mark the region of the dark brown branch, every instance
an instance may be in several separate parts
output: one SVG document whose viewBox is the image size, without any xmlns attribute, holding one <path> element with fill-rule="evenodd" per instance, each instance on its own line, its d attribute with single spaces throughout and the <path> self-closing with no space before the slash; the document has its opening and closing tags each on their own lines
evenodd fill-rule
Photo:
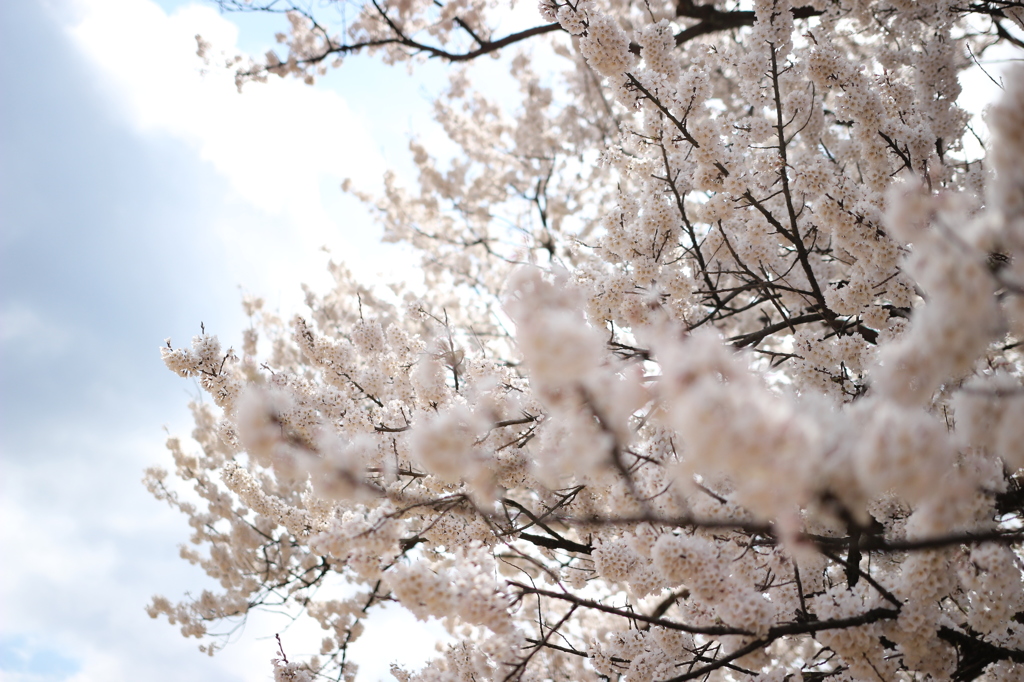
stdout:
<svg viewBox="0 0 1024 682">
<path fill-rule="evenodd" d="M 506 498 L 500 501 L 507 507 L 512 507 L 518 510 L 532 522 L 514 531 L 519 533 L 518 537 L 526 540 L 536 545 L 552 549 L 562 549 L 566 551 L 590 554 L 592 550 L 591 545 L 584 545 L 564 538 L 548 526 L 525 506 L 513 500 Z M 522 532 L 534 524 L 549 534 L 551 538 L 529 534 Z"/>
<path fill-rule="evenodd" d="M 301 60 L 297 60 L 297 64 L 304 66 L 318 64 L 333 55 L 344 55 L 358 52 L 364 49 L 392 45 L 399 45 L 410 49 L 415 53 L 425 53 L 432 58 L 438 58 L 450 62 L 461 62 L 470 61 L 521 41 L 561 29 L 560 24 L 552 23 L 533 27 L 504 37 L 494 41 L 484 41 L 475 49 L 462 53 L 450 51 L 420 42 L 401 33 L 395 25 L 388 21 L 397 36 L 389 38 L 365 41 L 343 45 L 331 45 L 323 53 Z M 388 20 L 382 10 L 380 14 Z M 267 71 L 273 71 L 273 67 L 268 67 Z"/>
<path fill-rule="evenodd" d="M 944 625 L 938 632 L 938 637 L 956 647 L 958 655 L 957 668 L 952 677 L 955 682 L 965 682 L 980 677 L 985 668 L 992 663 L 1002 660 L 1010 660 L 1016 663 L 1024 663 L 1024 651 L 1010 649 L 992 644 L 983 640 L 980 635 L 960 632 Z"/>
<path fill-rule="evenodd" d="M 580 553 L 589 555 L 592 551 L 591 545 L 585 545 L 569 540 L 562 538 L 551 538 L 525 533 L 521 533 L 517 536 L 521 539 L 526 540 L 538 546 L 550 549 L 558 549 L 570 552 Z"/>
<path fill-rule="evenodd" d="M 505 678 L 505 682 L 521 679 L 521 678 L 533 656 L 543 647 L 548 645 L 548 641 L 572 616 L 579 606 L 573 605 L 565 615 L 552 627 L 543 635 L 542 639 L 533 646 L 529 654 L 515 666 L 511 672 Z M 542 629 L 544 624 L 539 624 Z"/>
<path fill-rule="evenodd" d="M 876 608 L 858 616 L 820 621 L 812 621 L 805 623 L 793 623 L 772 627 L 765 637 L 753 640 L 746 645 L 711 663 L 662 682 L 682 682 L 703 677 L 717 669 L 727 666 L 734 661 L 753 652 L 766 647 L 781 637 L 800 634 L 813 634 L 819 631 L 850 628 L 898 617 L 899 611 L 894 609 Z"/>
<path fill-rule="evenodd" d="M 652 616 L 648 616 L 632 611 L 609 606 L 590 600 L 581 598 L 569 593 L 557 592 L 509 581 L 509 585 L 518 589 L 524 594 L 534 594 L 564 601 L 583 607 L 622 617 L 633 621 L 637 621 L 663 627 L 667 629 L 695 634 L 703 634 L 715 636 L 730 635 L 751 635 L 750 631 L 726 626 L 693 626 Z"/>
<path fill-rule="evenodd" d="M 683 30 L 675 36 L 675 45 L 680 46 L 698 37 L 709 34 L 754 25 L 756 18 L 755 11 L 726 11 L 720 10 L 711 5 L 699 5 L 691 0 L 679 0 L 676 9 L 676 16 L 680 18 L 698 19 L 698 23 Z M 822 15 L 822 11 L 809 6 L 804 6 L 791 10 L 795 19 L 803 19 Z M 634 42 L 629 48 L 635 54 L 640 55 L 640 46 Z"/>
<path fill-rule="evenodd" d="M 995 530 L 989 532 L 977 533 L 959 533 L 912 540 L 886 540 L 880 536 L 861 536 L 860 547 L 862 551 L 885 552 L 910 551 L 917 551 L 961 545 L 971 546 L 988 543 L 1015 544 L 1024 541 L 1024 531 L 1015 531 L 1011 532 Z"/>
<path fill-rule="evenodd" d="M 782 321 L 765 327 L 757 331 L 742 335 L 731 337 L 728 341 L 734 346 L 738 348 L 742 348 L 760 343 L 763 339 L 777 332 L 785 330 L 797 325 L 799 325 L 822 321 L 826 319 L 822 313 L 810 313 L 790 318 Z"/>
</svg>

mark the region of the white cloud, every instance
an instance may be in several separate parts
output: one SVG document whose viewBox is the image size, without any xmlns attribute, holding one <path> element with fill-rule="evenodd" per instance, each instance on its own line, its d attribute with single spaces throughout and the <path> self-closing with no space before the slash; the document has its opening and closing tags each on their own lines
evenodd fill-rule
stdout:
<svg viewBox="0 0 1024 682">
<path fill-rule="evenodd" d="M 0 678 L 30 682 L 94 682 L 136 679 L 253 680 L 265 678 L 270 662 L 262 642 L 239 642 L 212 660 L 198 652 L 196 640 L 185 641 L 168 623 L 149 620 L 142 610 L 153 591 L 179 592 L 213 585 L 199 571 L 176 557 L 174 541 L 187 538 L 186 522 L 148 496 L 139 483 L 141 463 L 161 459 L 160 448 L 145 434 L 129 433 L 123 427 L 110 435 L 90 430 L 84 420 L 65 419 L 59 424 L 50 422 L 32 447 L 3 452 L 7 483 L 0 501 L 0 543 L 11 550 L 12 561 L 5 561 L 0 597 L 6 617 L 0 623 Z M 154 540 L 167 541 L 166 551 L 154 551 Z"/>
<path fill-rule="evenodd" d="M 70 30 L 85 53 L 101 68 L 139 129 L 170 134 L 197 144 L 203 158 L 220 170 L 242 196 L 264 210 L 305 212 L 319 205 L 318 180 L 324 174 L 362 179 L 381 177 L 385 166 L 360 121 L 339 94 L 306 86 L 294 80 L 273 79 L 265 84 L 250 84 L 240 96 L 235 87 L 231 70 L 212 68 L 202 74 L 203 62 L 195 55 L 197 33 L 228 53 L 237 52 L 238 28 L 209 6 L 188 5 L 169 16 L 156 4 L 142 0 L 80 0 L 83 10 L 80 21 Z"/>
<path fill-rule="evenodd" d="M 236 216 L 224 216 L 214 222 L 214 238 L 227 255 L 223 267 L 237 283 L 258 294 L 279 294 L 282 308 L 293 312 L 301 303 L 300 283 L 309 283 L 318 289 L 329 286 L 321 245 L 342 256 L 361 278 L 372 279 L 377 272 L 396 273 L 395 260 L 409 262 L 377 242 L 378 230 L 356 200 L 324 196 L 324 192 L 340 193 L 340 181 L 351 177 L 361 189 L 377 190 L 386 165 L 366 125 L 337 92 L 310 87 L 291 79 L 249 84 L 239 95 L 230 70 L 205 66 L 195 53 L 197 33 L 228 54 L 237 52 L 238 28 L 209 6 L 188 5 L 169 15 L 149 0 L 77 0 L 77 20 L 69 30 L 76 43 L 97 68 L 117 107 L 140 134 L 169 136 L 186 142 L 225 177 L 243 204 L 238 213 L 247 217 L 243 224 Z M 338 203 L 350 210 L 339 215 Z"/>
</svg>

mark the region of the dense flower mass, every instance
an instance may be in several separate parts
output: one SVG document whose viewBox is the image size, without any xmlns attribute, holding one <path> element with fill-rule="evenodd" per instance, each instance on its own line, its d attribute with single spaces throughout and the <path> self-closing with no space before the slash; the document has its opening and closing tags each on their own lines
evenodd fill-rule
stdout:
<svg viewBox="0 0 1024 682">
<path fill-rule="evenodd" d="M 491 32 L 501 9 L 484 0 L 403 1 L 362 5 L 336 35 L 323 20 L 293 5 L 285 55 L 240 62 L 239 82 L 290 74 L 311 80 L 331 61 L 360 50 L 410 64 L 423 55 L 456 62 L 505 53 L 521 97 L 512 109 L 473 90 L 472 66 L 453 68 L 450 88 L 435 102 L 438 119 L 460 152 L 445 166 L 414 140 L 420 187 L 410 190 L 388 175 L 382 197 L 361 196 L 378 214 L 387 238 L 422 251 L 426 289 L 376 292 L 333 263 L 334 290 L 307 294 L 308 310 L 286 322 L 247 298 L 251 326 L 239 355 L 204 333 L 184 349 L 167 342 L 162 354 L 170 370 L 198 381 L 213 403 L 194 406 L 196 452 L 170 439 L 176 477 L 191 485 L 200 502 L 189 502 L 161 469 L 147 472 L 148 488 L 190 517 L 195 547 L 182 553 L 220 583 L 221 591 L 177 604 L 157 596 L 148 609 L 215 650 L 219 625 L 259 608 L 282 608 L 318 622 L 327 634 L 315 659 L 274 661 L 276 680 L 356 679 L 348 652 L 374 611 L 389 601 L 446 625 L 454 642 L 422 670 L 392 669 L 399 681 L 682 680 L 1024 680 L 1024 115 L 1024 69 L 1010 70 L 1001 99 L 990 110 L 987 153 L 960 105 L 960 76 L 994 44 L 1023 48 L 1024 3 L 881 0 L 646 2 L 542 0 L 536 27 L 505 35 Z M 220 0 L 227 9 L 279 9 L 238 0 Z M 346 584 L 325 600 L 318 588 Z"/>
</svg>

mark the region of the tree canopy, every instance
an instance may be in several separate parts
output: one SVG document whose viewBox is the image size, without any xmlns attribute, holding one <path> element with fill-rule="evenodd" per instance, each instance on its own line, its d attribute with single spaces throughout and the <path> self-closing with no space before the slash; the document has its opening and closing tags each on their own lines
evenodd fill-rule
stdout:
<svg viewBox="0 0 1024 682">
<path fill-rule="evenodd" d="M 162 359 L 178 375 L 196 378 L 213 403 L 194 405 L 196 451 L 171 438 L 175 472 L 203 501 L 186 501 L 161 469 L 146 472 L 150 490 L 189 516 L 195 545 L 184 554 L 222 587 L 177 604 L 157 596 L 148 609 L 215 649 L 217 634 L 254 609 L 283 607 L 319 623 L 328 633 L 316 658 L 275 660 L 276 680 L 357 679 L 348 651 L 376 607 L 396 602 L 420 618 L 442 620 L 455 642 L 422 670 L 392 670 L 398 681 L 682 680 L 1024 680 L 1024 472 L 1024 69 L 1013 70 L 988 118 L 989 141 L 959 105 L 961 75 L 997 43 L 1024 48 L 1024 2 L 942 0 L 710 1 L 542 0 L 535 26 L 507 33 L 493 29 L 505 8 L 487 0 L 370 0 L 366 3 L 221 0 L 223 9 L 283 13 L 282 54 L 230 59 L 241 86 L 275 75 L 309 80 L 360 51 L 390 62 L 451 61 L 449 85 L 435 103 L 436 117 L 459 153 L 443 164 L 417 141 L 409 146 L 420 177 L 411 189 L 389 174 L 382 196 L 359 195 L 384 225 L 386 240 L 405 242 L 421 253 L 426 288 L 376 291 L 333 263 L 334 289 L 307 293 L 307 310 L 286 321 L 248 297 L 249 327 L 237 352 L 203 331 L 187 348 L 166 343 Z M 473 61 L 499 55 L 519 87 L 515 106 L 489 99 L 473 86 Z M 349 584 L 346 598 L 318 598 L 326 584 Z"/>
</svg>

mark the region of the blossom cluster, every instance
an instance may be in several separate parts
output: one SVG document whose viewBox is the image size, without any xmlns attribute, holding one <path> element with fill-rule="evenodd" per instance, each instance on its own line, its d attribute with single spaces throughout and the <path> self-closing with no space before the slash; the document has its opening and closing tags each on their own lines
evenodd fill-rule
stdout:
<svg viewBox="0 0 1024 682">
<path fill-rule="evenodd" d="M 773 680 L 1011 680 L 1024 678 L 1024 577 L 1021 553 L 1024 491 L 1024 69 L 1013 70 L 989 119 L 993 139 L 987 156 L 972 157 L 957 75 L 995 41 L 1017 42 L 1012 4 L 862 0 L 846 3 L 755 0 L 750 11 L 722 3 L 542 2 L 544 25 L 502 41 L 485 29 L 495 8 L 481 0 L 446 3 L 404 0 L 366 5 L 337 37 L 302 12 L 292 13 L 288 60 L 268 56 L 264 72 L 310 76 L 329 58 L 360 48 L 397 62 L 423 54 L 463 62 L 528 38 L 549 37 L 545 50 L 508 60 L 521 105 L 511 110 L 474 89 L 471 68 L 454 70 L 435 112 L 458 154 L 446 165 L 415 139 L 410 146 L 420 186 L 409 190 L 389 174 L 382 197 L 359 195 L 376 213 L 390 241 L 405 242 L 422 254 L 425 288 L 369 289 L 333 262 L 334 289 L 307 293 L 307 311 L 284 322 L 251 298 L 241 358 L 203 330 L 187 348 L 163 347 L 164 364 L 213 396 L 213 406 L 195 407 L 194 447 L 170 440 L 175 472 L 148 471 L 148 489 L 189 517 L 195 543 L 182 554 L 217 580 L 223 590 L 177 604 L 158 596 L 148 609 L 191 636 L 211 638 L 217 625 L 259 607 L 293 609 L 327 631 L 316 660 L 275 662 L 275 680 L 354 679 L 357 669 L 346 654 L 381 604 L 396 602 L 418 617 L 442 621 L 454 641 L 421 671 L 393 669 L 398 680 Z M 345 600 L 319 597 L 321 586 L 349 584 Z"/>
</svg>

